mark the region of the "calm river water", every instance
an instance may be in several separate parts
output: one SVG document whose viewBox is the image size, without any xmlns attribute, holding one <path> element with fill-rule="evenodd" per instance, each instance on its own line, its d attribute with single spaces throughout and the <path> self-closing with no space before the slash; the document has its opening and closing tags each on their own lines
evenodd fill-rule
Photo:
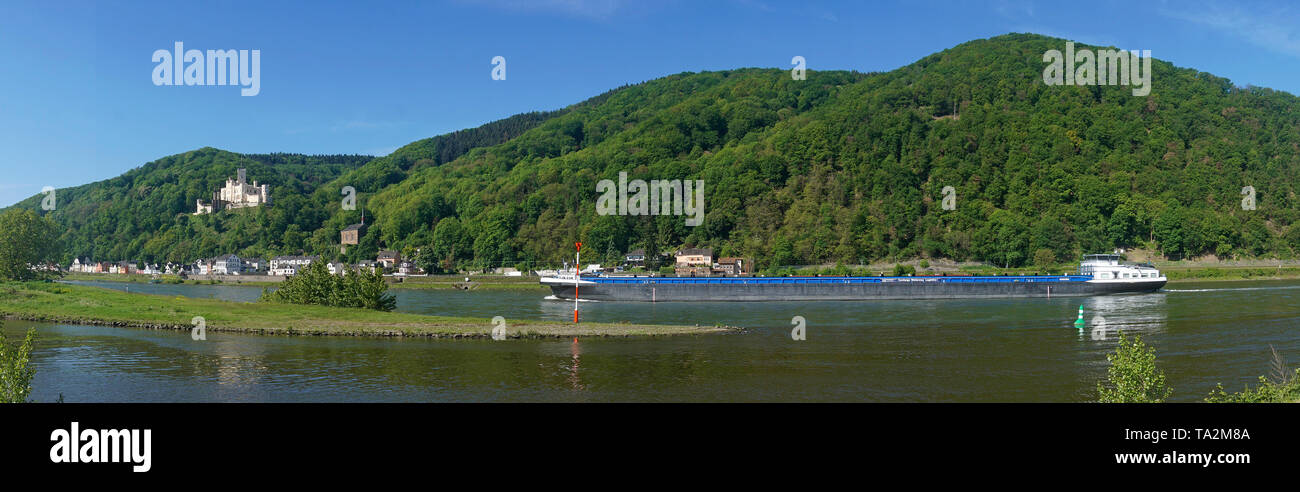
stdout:
<svg viewBox="0 0 1300 492">
<path fill-rule="evenodd" d="M 1115 329 L 1138 334 L 1155 346 L 1177 401 L 1198 401 L 1219 382 L 1234 392 L 1268 371 L 1270 343 L 1295 365 L 1300 364 L 1300 281 L 1178 283 L 1157 294 L 1065 299 L 1028 299 L 782 303 L 583 303 L 583 320 L 712 325 L 722 323 L 749 328 L 744 334 L 624 339 L 538 340 L 447 340 L 253 336 L 208 332 L 206 341 L 192 341 L 188 333 L 9 321 L 3 328 L 12 341 L 33 325 L 39 330 L 33 398 L 39 401 L 102 402 L 276 401 L 787 401 L 956 402 L 1025 401 L 1074 402 L 1095 400 L 1095 383 L 1106 374 L 1106 354 L 1115 348 Z M 572 303 L 545 299 L 545 292 L 396 290 L 401 311 L 446 315 L 564 320 L 571 316 Z M 130 284 L 78 282 L 137 292 L 252 301 L 261 293 L 258 287 Z M 806 318 L 806 341 L 791 340 L 793 316 Z M 1081 302 L 1090 327 L 1082 334 L 1072 326 Z"/>
</svg>

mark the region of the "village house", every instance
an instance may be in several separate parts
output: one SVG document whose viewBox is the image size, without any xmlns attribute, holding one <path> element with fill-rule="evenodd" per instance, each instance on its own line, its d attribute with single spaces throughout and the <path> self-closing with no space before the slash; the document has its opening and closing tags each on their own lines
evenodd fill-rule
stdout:
<svg viewBox="0 0 1300 492">
<path fill-rule="evenodd" d="M 242 260 L 244 273 L 261 274 L 266 272 L 269 268 L 268 262 L 261 258 L 243 258 Z"/>
<path fill-rule="evenodd" d="M 277 256 L 270 260 L 270 275 L 289 276 L 295 275 L 299 271 L 320 258 L 317 256 Z"/>
<path fill-rule="evenodd" d="M 138 262 L 120 261 L 110 265 L 108 273 L 123 274 L 139 274 L 137 266 Z"/>
<path fill-rule="evenodd" d="M 646 263 L 645 249 L 638 249 L 628 252 L 624 257 L 624 261 L 623 265 L 628 268 L 645 267 Z"/>
<path fill-rule="evenodd" d="M 369 260 L 360 260 L 356 266 L 358 270 L 365 271 L 367 270 L 373 273 L 378 271 L 382 268 L 377 262 Z"/>
<path fill-rule="evenodd" d="M 421 272 L 412 262 L 408 261 L 403 261 L 398 264 L 397 269 L 397 274 L 402 275 L 415 275 Z"/>
<path fill-rule="evenodd" d="M 378 252 L 377 262 L 387 269 L 396 268 L 402 259 L 401 254 L 396 251 L 386 250 Z"/>
<path fill-rule="evenodd" d="M 210 268 L 211 274 L 220 275 L 237 275 L 241 273 L 243 269 L 242 260 L 234 254 L 227 254 L 216 257 L 211 260 L 212 265 Z"/>
<path fill-rule="evenodd" d="M 753 273 L 753 268 L 752 261 L 744 258 L 730 257 L 723 257 L 718 260 L 714 272 L 725 275 L 744 275 Z"/>
<path fill-rule="evenodd" d="M 69 272 L 84 273 L 92 273 L 94 268 L 94 263 L 87 258 L 78 257 L 74 259 L 68 270 Z"/>
<path fill-rule="evenodd" d="M 713 264 L 713 253 L 711 249 L 697 248 L 687 248 L 676 253 L 675 274 L 679 276 L 708 276 L 712 274 Z"/>
</svg>

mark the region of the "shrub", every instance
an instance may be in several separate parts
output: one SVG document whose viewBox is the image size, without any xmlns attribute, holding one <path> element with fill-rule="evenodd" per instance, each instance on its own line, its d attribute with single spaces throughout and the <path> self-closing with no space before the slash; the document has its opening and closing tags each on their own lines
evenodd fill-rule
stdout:
<svg viewBox="0 0 1300 492">
<path fill-rule="evenodd" d="M 34 376 L 35 369 L 30 365 L 30 356 L 35 336 L 35 328 L 29 329 L 22 343 L 11 347 L 6 341 L 2 329 L 4 324 L 0 322 L 0 403 L 22 403 L 27 402 L 31 391 L 31 381 Z"/>
<path fill-rule="evenodd" d="M 914 267 L 907 265 L 896 264 L 891 275 L 896 276 L 910 276 L 915 275 L 916 271 Z"/>
<path fill-rule="evenodd" d="M 1103 403 L 1160 403 L 1170 396 L 1173 390 L 1166 385 L 1166 378 L 1162 370 L 1155 366 L 1155 349 L 1144 344 L 1139 336 L 1135 336 L 1130 340 L 1120 331 L 1118 346 L 1114 354 L 1108 354 L 1107 358 L 1111 365 L 1108 371 L 1108 384 L 1098 383 L 1099 401 Z"/>
<path fill-rule="evenodd" d="M 343 276 L 331 275 L 323 261 L 314 261 L 306 268 L 281 283 L 279 288 L 273 292 L 264 291 L 261 300 L 268 302 L 321 305 L 339 307 L 363 308 L 384 311 L 392 311 L 396 306 L 396 300 L 392 295 L 387 293 L 387 284 L 380 274 L 370 271 L 349 271 Z"/>
<path fill-rule="evenodd" d="M 1275 348 L 1269 346 L 1272 352 L 1271 371 L 1270 377 L 1259 376 L 1259 386 L 1253 388 L 1247 387 L 1238 393 L 1228 394 L 1220 383 L 1205 399 L 1206 402 L 1215 403 L 1283 403 L 1300 401 L 1300 369 L 1293 371 L 1289 369 L 1285 361 Z"/>
<path fill-rule="evenodd" d="M 1044 248 L 1040 248 L 1033 253 L 1033 262 L 1036 267 L 1045 268 L 1052 266 L 1056 261 L 1056 254 L 1050 249 Z"/>
</svg>

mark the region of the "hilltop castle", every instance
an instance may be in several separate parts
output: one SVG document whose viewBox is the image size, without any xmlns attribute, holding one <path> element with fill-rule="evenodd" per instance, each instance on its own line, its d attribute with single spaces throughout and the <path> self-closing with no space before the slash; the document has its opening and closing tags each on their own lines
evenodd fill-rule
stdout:
<svg viewBox="0 0 1300 492">
<path fill-rule="evenodd" d="M 237 179 L 233 180 L 227 179 L 225 186 L 213 194 L 211 202 L 205 204 L 202 200 L 196 200 L 196 211 L 194 215 L 206 214 L 228 209 L 263 206 L 270 203 L 269 187 L 265 184 L 259 185 L 255 180 L 251 185 L 246 182 L 246 169 L 237 169 Z"/>
</svg>

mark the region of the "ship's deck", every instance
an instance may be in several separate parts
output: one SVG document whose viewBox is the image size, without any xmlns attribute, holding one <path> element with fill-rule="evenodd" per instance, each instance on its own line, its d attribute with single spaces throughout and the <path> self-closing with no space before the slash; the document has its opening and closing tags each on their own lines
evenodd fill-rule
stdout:
<svg viewBox="0 0 1300 492">
<path fill-rule="evenodd" d="M 874 277 L 607 277 L 585 276 L 581 278 L 583 283 L 612 284 L 802 284 L 846 284 L 869 283 L 1009 283 L 1020 282 L 1053 283 L 1085 282 L 1093 279 L 1092 275 L 1061 275 L 1059 276 L 964 276 Z"/>
</svg>

